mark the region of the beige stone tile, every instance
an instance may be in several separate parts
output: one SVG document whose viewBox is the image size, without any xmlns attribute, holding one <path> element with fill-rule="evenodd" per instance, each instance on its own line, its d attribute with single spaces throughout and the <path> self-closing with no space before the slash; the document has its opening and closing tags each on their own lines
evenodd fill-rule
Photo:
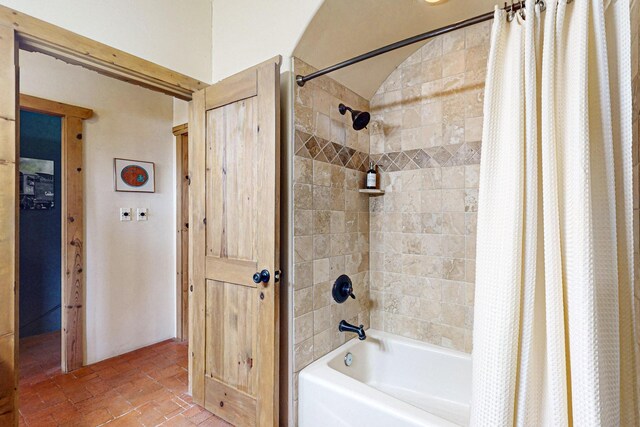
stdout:
<svg viewBox="0 0 640 427">
<path fill-rule="evenodd" d="M 490 40 L 491 28 L 491 22 L 487 22 L 481 23 L 465 28 L 466 43 L 465 45 L 467 49 L 471 47 L 483 44 L 488 45 Z"/>
<path fill-rule="evenodd" d="M 430 169 L 423 169 L 422 173 L 424 177 L 424 186 L 425 190 L 429 190 L 443 188 L 441 187 L 442 183 L 441 168 L 432 168 Z"/>
<path fill-rule="evenodd" d="M 317 136 L 326 140 L 330 140 L 331 136 L 331 122 L 329 116 L 325 114 L 319 112 L 315 112 L 315 130 L 314 134 Z"/>
<path fill-rule="evenodd" d="M 442 50 L 443 54 L 461 50 L 465 48 L 465 30 L 457 30 L 446 34 L 442 36 Z"/>
<path fill-rule="evenodd" d="M 444 245 L 443 256 L 451 258 L 465 258 L 465 235 L 442 235 Z"/>
<path fill-rule="evenodd" d="M 314 312 L 310 312 L 299 317 L 294 318 L 294 344 L 297 344 L 313 336 Z"/>
<path fill-rule="evenodd" d="M 313 111 L 311 108 L 300 105 L 296 105 L 295 109 L 294 120 L 295 128 L 309 133 L 313 133 L 315 129 L 314 128 L 314 122 Z"/>
<path fill-rule="evenodd" d="M 465 52 L 461 50 L 446 54 L 442 58 L 442 77 L 446 77 L 462 73 L 465 71 Z"/>
<path fill-rule="evenodd" d="M 467 259 L 465 262 L 465 279 L 463 279 L 467 282 L 475 282 L 475 272 L 476 266 L 475 259 Z"/>
<path fill-rule="evenodd" d="M 438 257 L 442 256 L 445 248 L 444 243 L 443 236 L 436 234 L 419 234 L 420 240 L 420 254 L 425 255 L 432 257 Z"/>
<path fill-rule="evenodd" d="M 466 71 L 476 70 L 482 67 L 486 68 L 488 57 L 488 47 L 483 45 L 479 45 L 466 49 L 466 60 L 465 58 Z"/>
<path fill-rule="evenodd" d="M 329 328 L 331 325 L 331 304 L 330 304 L 318 309 L 313 311 L 314 325 L 314 332 L 318 333 Z"/>
<path fill-rule="evenodd" d="M 443 113 L 442 106 L 442 102 L 437 101 L 426 104 L 423 104 L 421 112 L 422 114 L 422 124 L 426 126 L 427 125 L 440 125 L 442 122 Z"/>
<path fill-rule="evenodd" d="M 314 310 L 318 311 L 317 310 L 323 307 L 329 306 L 333 302 L 331 292 L 334 281 L 327 281 L 317 284 L 313 285 L 313 298 Z"/>
<path fill-rule="evenodd" d="M 310 184 L 300 184 L 296 183 L 293 190 L 294 192 L 294 207 L 297 209 L 313 209 L 312 189 Z"/>
<path fill-rule="evenodd" d="M 294 156 L 294 182 L 304 184 L 311 184 L 313 180 L 313 169 L 312 164 L 313 160 L 304 158 L 299 156 Z"/>
<path fill-rule="evenodd" d="M 468 212 L 466 213 L 465 214 L 465 234 L 470 235 L 474 235 L 476 234 L 477 226 L 477 213 L 475 212 Z"/>
<path fill-rule="evenodd" d="M 422 228 L 422 232 L 432 234 L 438 234 L 442 233 L 443 229 L 443 214 L 436 212 L 421 213 Z"/>
<path fill-rule="evenodd" d="M 447 189 L 460 189 L 465 188 L 465 166 L 453 166 L 451 167 L 445 167 L 441 168 L 442 178 L 442 188 Z"/>
<path fill-rule="evenodd" d="M 337 120 L 331 120 L 331 136 L 330 141 L 335 142 L 342 145 L 345 145 L 347 141 L 347 135 L 346 137 L 347 130 L 345 124 Z M 337 104 L 336 107 L 337 109 Z"/>
<path fill-rule="evenodd" d="M 442 191 L 442 208 L 443 212 L 465 212 L 465 190 L 453 189 L 446 189 Z"/>
<path fill-rule="evenodd" d="M 442 288 L 442 294 L 441 299 L 443 303 L 465 305 L 466 301 L 467 283 L 452 281 L 444 280 L 441 282 Z"/>
<path fill-rule="evenodd" d="M 479 188 L 479 183 L 480 165 L 476 164 L 477 165 L 469 165 L 465 166 L 465 188 Z"/>
<path fill-rule="evenodd" d="M 326 258 L 330 256 L 330 235 L 317 235 L 313 236 L 313 259 Z"/>
<path fill-rule="evenodd" d="M 460 258 L 444 258 L 442 261 L 442 278 L 449 280 L 460 281 L 465 281 L 465 260 Z"/>
<path fill-rule="evenodd" d="M 443 51 L 443 41 L 441 37 L 438 37 L 427 40 L 421 49 L 421 55 L 423 61 L 435 58 L 441 56 Z"/>
<path fill-rule="evenodd" d="M 329 205 L 329 209 L 336 211 L 342 211 L 346 209 L 345 202 L 345 188 L 331 187 L 329 195 L 330 200 Z M 357 192 L 354 193 L 358 194 Z"/>
<path fill-rule="evenodd" d="M 331 186 L 331 171 L 332 166 L 331 164 L 315 160 L 313 162 L 313 184 L 317 186 Z"/>
<path fill-rule="evenodd" d="M 465 292 L 465 304 L 469 307 L 473 307 L 474 303 L 475 293 L 475 285 L 472 283 L 466 283 Z"/>
<path fill-rule="evenodd" d="M 418 79 L 413 81 L 414 84 L 422 84 L 426 82 L 434 81 L 442 78 L 443 68 L 443 64 L 442 57 L 437 57 L 435 58 L 426 60 L 422 62 L 422 67 L 418 75 Z"/>
<path fill-rule="evenodd" d="M 313 337 L 294 345 L 294 371 L 298 372 L 301 370 L 313 361 Z"/>
<path fill-rule="evenodd" d="M 298 317 L 313 311 L 313 287 L 305 287 L 307 288 L 296 290 L 294 292 L 294 317 Z"/>
<path fill-rule="evenodd" d="M 442 234 L 459 235 L 466 235 L 465 220 L 465 213 L 457 212 L 444 212 L 442 218 Z"/>
<path fill-rule="evenodd" d="M 339 233 L 345 233 L 345 211 L 330 211 L 330 233 L 334 234 Z"/>
<path fill-rule="evenodd" d="M 469 87 L 478 87 L 477 89 L 470 89 L 464 91 L 463 96 L 465 100 L 465 117 L 468 118 L 475 117 L 479 117 L 483 115 L 484 95 L 484 88 L 477 86 L 481 86 L 480 84 L 476 84 Z M 468 85 L 470 84 L 466 82 L 466 76 L 465 79 L 465 84 Z"/>
<path fill-rule="evenodd" d="M 474 117 L 465 119 L 465 141 L 468 142 L 478 141 L 482 140 L 483 124 L 483 117 Z"/>
<path fill-rule="evenodd" d="M 330 329 L 327 329 L 315 335 L 314 336 L 314 361 L 320 358 L 328 353 L 332 350 L 331 343 L 331 333 Z"/>
<path fill-rule="evenodd" d="M 345 176 L 345 172 L 346 168 L 339 166 L 335 165 L 331 165 L 330 172 L 330 184 L 332 187 L 345 188 L 346 180 Z"/>
<path fill-rule="evenodd" d="M 476 240 L 477 238 L 475 234 L 471 234 L 466 236 L 465 243 L 465 258 L 470 259 L 475 259 L 476 257 Z"/>
<path fill-rule="evenodd" d="M 442 190 L 426 190 L 421 193 L 421 212 L 426 213 L 434 213 L 441 212 L 443 207 L 443 194 Z"/>
<path fill-rule="evenodd" d="M 340 256 L 330 257 L 330 265 L 329 280 L 334 281 L 341 275 L 345 272 L 345 255 L 338 255 Z"/>
<path fill-rule="evenodd" d="M 464 207 L 465 212 L 477 212 L 478 208 L 478 189 L 466 189 L 465 192 L 465 209 Z"/>
<path fill-rule="evenodd" d="M 294 262 L 298 262 L 311 261 L 313 258 L 313 236 L 298 236 L 294 238 Z"/>
<path fill-rule="evenodd" d="M 439 325 L 440 330 L 442 335 L 441 345 L 444 347 L 453 349 L 461 351 L 464 351 L 465 345 L 464 337 L 465 335 L 465 330 L 462 328 L 458 328 L 451 326 L 443 325 Z"/>
<path fill-rule="evenodd" d="M 344 231 L 347 233 L 353 233 L 359 231 L 360 227 L 359 220 L 359 216 L 363 214 L 351 211 L 349 212 L 345 212 L 344 222 L 345 220 Z M 376 215 L 375 213 L 371 215 Z"/>
<path fill-rule="evenodd" d="M 402 125 L 403 129 L 410 129 L 419 127 L 422 125 L 422 121 L 421 112 L 419 106 L 416 108 L 407 108 L 403 109 L 402 114 Z"/>
<path fill-rule="evenodd" d="M 411 65 L 401 68 L 402 78 L 402 84 L 403 88 L 420 84 L 423 82 L 422 67 L 420 63 Z"/>
<path fill-rule="evenodd" d="M 305 210 L 296 209 L 294 212 L 294 235 L 296 236 L 311 235 L 313 232 L 313 211 L 309 210 Z"/>
<path fill-rule="evenodd" d="M 298 263 L 294 265 L 294 289 L 303 289 L 313 285 L 313 262 L 306 262 L 304 263 Z"/>
<path fill-rule="evenodd" d="M 330 211 L 326 210 L 321 210 L 319 211 L 313 211 L 313 234 L 317 235 L 318 234 L 330 234 Z"/>
<path fill-rule="evenodd" d="M 314 277 L 313 283 L 316 284 L 330 280 L 330 263 L 328 258 L 323 259 L 315 260 L 313 262 L 313 279 Z"/>
<path fill-rule="evenodd" d="M 330 210 L 333 204 L 332 195 L 332 188 L 328 187 L 313 185 L 313 189 L 312 204 L 314 210 Z"/>
</svg>

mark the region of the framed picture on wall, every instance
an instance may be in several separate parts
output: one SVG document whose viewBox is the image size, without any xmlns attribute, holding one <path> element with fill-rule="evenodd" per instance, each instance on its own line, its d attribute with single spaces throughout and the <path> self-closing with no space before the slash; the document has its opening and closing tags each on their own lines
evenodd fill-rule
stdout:
<svg viewBox="0 0 640 427">
<path fill-rule="evenodd" d="M 20 160 L 19 183 L 20 205 L 21 209 L 26 210 L 48 210 L 54 208 L 54 160 L 37 159 L 21 157 Z"/>
<path fill-rule="evenodd" d="M 140 192 L 151 193 L 155 192 L 155 166 L 153 162 L 148 162 L 128 159 L 114 158 L 114 165 L 115 191 L 124 192 Z"/>
</svg>

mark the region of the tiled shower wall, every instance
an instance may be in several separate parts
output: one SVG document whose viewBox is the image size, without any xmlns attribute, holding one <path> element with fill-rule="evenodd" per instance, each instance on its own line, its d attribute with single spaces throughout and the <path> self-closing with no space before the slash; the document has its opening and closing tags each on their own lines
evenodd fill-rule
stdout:
<svg viewBox="0 0 640 427">
<path fill-rule="evenodd" d="M 307 83 L 303 88 L 295 86 L 294 116 L 295 131 L 293 179 L 294 183 L 294 292 L 293 299 L 294 321 L 293 339 L 294 343 L 294 403 L 297 407 L 297 374 L 305 366 L 344 343 L 348 335 L 337 331 L 338 324 L 342 318 L 353 324 L 369 326 L 369 206 L 367 196 L 357 191 L 364 186 L 365 170 L 369 160 L 369 130 L 357 132 L 352 129 L 349 115 L 341 116 L 338 111 L 339 102 L 356 109 L 369 111 L 369 102 L 326 76 Z M 339 305 L 332 300 L 331 291 L 334 282 L 340 274 L 348 274 L 353 280 L 355 300 L 350 299 Z M 296 58 L 294 64 L 295 74 L 307 74 L 315 70 Z"/>
<path fill-rule="evenodd" d="M 488 22 L 432 39 L 407 59 L 390 75 L 371 100 L 372 118 L 370 145 L 371 158 L 379 165 L 384 196 L 371 199 L 371 327 L 408 337 L 468 352 L 471 348 L 475 261 L 475 238 L 484 84 L 492 24 Z"/>
</svg>

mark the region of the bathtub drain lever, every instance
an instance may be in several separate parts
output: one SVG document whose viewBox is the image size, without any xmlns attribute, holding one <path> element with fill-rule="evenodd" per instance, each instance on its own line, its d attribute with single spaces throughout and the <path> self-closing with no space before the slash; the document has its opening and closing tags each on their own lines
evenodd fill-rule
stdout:
<svg viewBox="0 0 640 427">
<path fill-rule="evenodd" d="M 360 341 L 361 340 L 365 340 L 366 336 L 363 324 L 358 327 L 357 327 L 349 323 L 344 320 L 341 320 L 341 321 L 338 328 L 340 332 L 352 332 L 357 334 Z"/>
</svg>

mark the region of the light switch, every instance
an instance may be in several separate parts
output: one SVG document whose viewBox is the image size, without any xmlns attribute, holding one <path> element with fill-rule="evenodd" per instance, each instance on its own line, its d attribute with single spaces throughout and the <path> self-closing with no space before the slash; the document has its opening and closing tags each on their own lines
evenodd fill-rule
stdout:
<svg viewBox="0 0 640 427">
<path fill-rule="evenodd" d="M 137 221 L 147 221 L 148 215 L 148 209 L 146 208 L 137 208 Z"/>
<path fill-rule="evenodd" d="M 120 208 L 120 221 L 131 221 L 131 208 Z"/>
</svg>

